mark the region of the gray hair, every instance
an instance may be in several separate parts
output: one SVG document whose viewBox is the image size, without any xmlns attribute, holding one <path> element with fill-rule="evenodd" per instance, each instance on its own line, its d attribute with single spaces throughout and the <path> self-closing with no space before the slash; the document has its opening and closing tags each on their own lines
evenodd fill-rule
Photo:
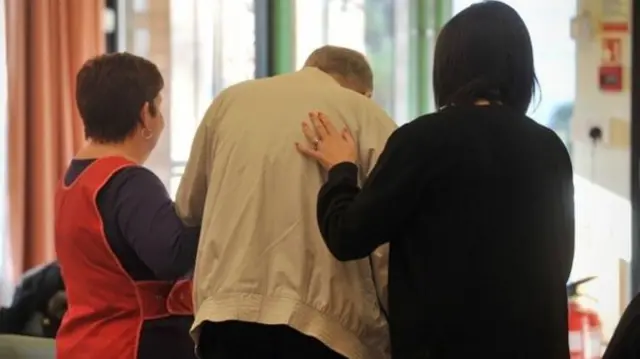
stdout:
<svg viewBox="0 0 640 359">
<path fill-rule="evenodd" d="M 369 92 L 373 90 L 373 72 L 365 56 L 359 52 L 348 48 L 330 45 L 326 45 L 317 49 L 310 54 L 305 63 L 304 67 L 315 67 L 326 73 L 338 78 L 344 87 L 348 87 L 363 93 Z"/>
</svg>

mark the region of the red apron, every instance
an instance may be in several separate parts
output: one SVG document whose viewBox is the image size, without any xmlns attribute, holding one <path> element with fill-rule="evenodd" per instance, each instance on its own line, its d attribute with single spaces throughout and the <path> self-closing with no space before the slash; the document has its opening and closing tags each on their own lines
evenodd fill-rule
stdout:
<svg viewBox="0 0 640 359">
<path fill-rule="evenodd" d="M 55 245 L 57 256 L 65 283 L 68 301 L 68 310 L 56 335 L 57 359 L 137 359 L 142 325 L 145 320 L 164 318 L 173 315 L 192 315 L 191 282 L 186 280 L 175 282 L 156 281 L 136 282 L 127 274 L 110 248 L 103 230 L 102 222 L 96 203 L 96 197 L 100 190 L 116 172 L 135 163 L 120 157 L 109 157 L 96 160 L 85 169 L 70 186 L 61 185 L 56 194 Z"/>
</svg>

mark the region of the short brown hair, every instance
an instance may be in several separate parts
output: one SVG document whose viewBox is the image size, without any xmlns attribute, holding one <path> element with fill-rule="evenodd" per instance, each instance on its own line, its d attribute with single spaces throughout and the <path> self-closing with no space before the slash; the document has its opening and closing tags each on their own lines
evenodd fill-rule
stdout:
<svg viewBox="0 0 640 359">
<path fill-rule="evenodd" d="M 373 90 L 373 72 L 365 56 L 359 52 L 348 48 L 330 45 L 326 45 L 317 49 L 311 53 L 306 61 L 305 66 L 316 67 L 324 72 L 332 75 L 336 75 L 342 78 L 352 87 L 359 88 L 359 92 L 365 93 Z"/>
<path fill-rule="evenodd" d="M 97 56 L 85 62 L 76 77 L 76 103 L 84 124 L 85 138 L 100 142 L 109 143 L 123 142 L 134 131 L 141 120 L 140 113 L 145 103 L 149 103 L 149 107 L 153 114 L 158 110 L 155 106 L 154 100 L 164 86 L 164 80 L 157 66 L 147 59 L 128 53 L 112 53 Z"/>
</svg>

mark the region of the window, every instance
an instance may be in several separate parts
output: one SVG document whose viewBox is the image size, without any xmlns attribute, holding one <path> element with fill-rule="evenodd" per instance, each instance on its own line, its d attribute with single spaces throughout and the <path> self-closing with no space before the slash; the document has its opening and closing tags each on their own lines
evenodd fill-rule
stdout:
<svg viewBox="0 0 640 359">
<path fill-rule="evenodd" d="M 187 160 L 194 134 L 201 119 L 217 92 L 233 84 L 253 78 L 255 71 L 255 43 L 253 0 L 190 0 L 171 0 L 171 108 L 169 120 L 171 171 L 169 186 L 171 193 L 175 194 Z"/>
<path fill-rule="evenodd" d="M 199 121 L 214 93 L 213 70 L 214 25 L 210 19 L 214 13 L 213 2 L 197 1 L 171 0 L 170 17 L 170 110 L 168 118 L 168 130 L 170 139 L 171 177 L 170 187 L 174 182 L 174 177 L 182 175 L 173 168 L 184 165 L 189 155 L 191 142 Z M 203 14 L 209 15 L 208 21 L 202 21 Z"/>
<path fill-rule="evenodd" d="M 408 110 L 409 34 L 409 0 L 319 0 L 315 1 L 297 0 L 295 4 L 296 64 L 298 68 L 302 67 L 307 56 L 315 49 L 326 44 L 348 47 L 365 53 L 371 63 L 374 74 L 374 100 L 399 122 L 408 121 Z"/>
<path fill-rule="evenodd" d="M 126 50 L 148 58 L 158 65 L 165 78 L 164 104 L 163 111 L 168 127 L 146 164 L 165 182 L 172 194 L 177 190 L 197 127 L 209 104 L 219 91 L 231 85 L 254 77 L 255 69 L 255 17 L 253 11 L 254 0 L 138 0 L 126 3 Z"/>
</svg>

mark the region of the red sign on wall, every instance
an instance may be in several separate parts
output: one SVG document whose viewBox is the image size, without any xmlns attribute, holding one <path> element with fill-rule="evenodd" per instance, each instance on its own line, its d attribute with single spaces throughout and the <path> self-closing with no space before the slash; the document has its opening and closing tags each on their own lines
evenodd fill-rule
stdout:
<svg viewBox="0 0 640 359">
<path fill-rule="evenodd" d="M 601 24 L 601 28 L 603 32 L 610 32 L 627 33 L 629 30 L 629 23 L 627 22 L 604 22 Z"/>
<path fill-rule="evenodd" d="M 623 89 L 623 70 L 621 65 L 612 65 L 608 66 L 601 66 L 599 69 L 599 86 L 601 91 L 610 92 L 621 92 Z"/>
<path fill-rule="evenodd" d="M 629 19 L 631 18 L 632 0 L 599 0 L 595 3 L 599 2 L 601 7 L 601 28 L 604 33 L 627 33 L 629 30 Z"/>
<path fill-rule="evenodd" d="M 620 38 L 604 38 L 602 41 L 602 65 L 617 65 L 621 64 L 622 60 L 622 43 Z"/>
</svg>

